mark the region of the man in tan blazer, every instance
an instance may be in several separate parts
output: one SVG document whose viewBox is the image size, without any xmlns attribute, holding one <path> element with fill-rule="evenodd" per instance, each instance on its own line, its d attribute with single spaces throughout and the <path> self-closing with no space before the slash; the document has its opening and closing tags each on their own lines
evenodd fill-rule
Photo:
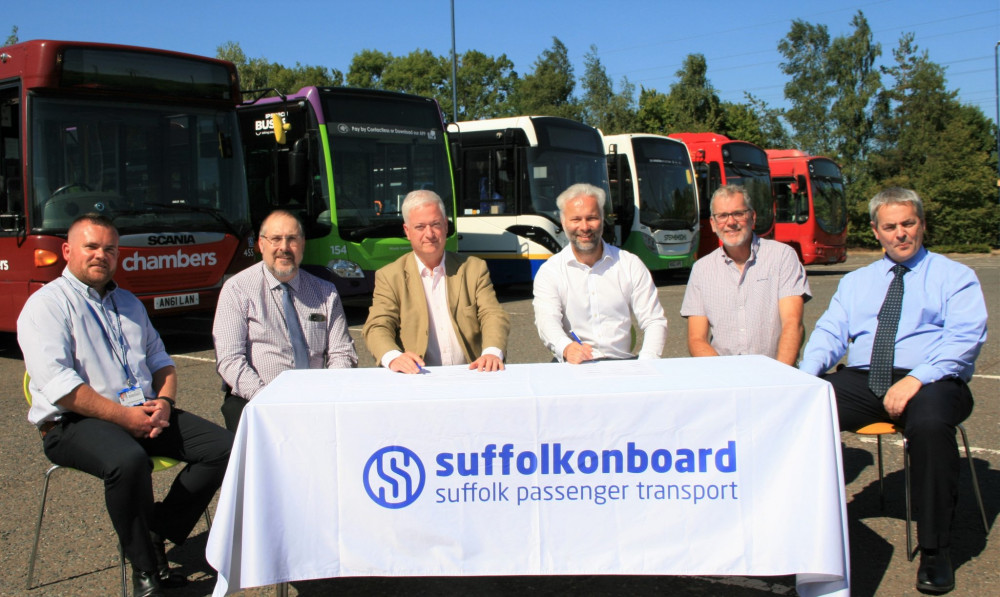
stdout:
<svg viewBox="0 0 1000 597">
<path fill-rule="evenodd" d="M 433 191 L 419 190 L 408 194 L 401 207 L 405 233 L 414 250 L 377 271 L 372 306 L 363 330 L 365 342 L 375 358 L 383 366 L 395 372 L 420 373 L 426 366 L 469 364 L 469 368 L 481 371 L 503 370 L 504 352 L 510 328 L 509 316 L 497 300 L 485 262 L 480 259 L 445 252 L 448 222 L 443 202 Z"/>
</svg>

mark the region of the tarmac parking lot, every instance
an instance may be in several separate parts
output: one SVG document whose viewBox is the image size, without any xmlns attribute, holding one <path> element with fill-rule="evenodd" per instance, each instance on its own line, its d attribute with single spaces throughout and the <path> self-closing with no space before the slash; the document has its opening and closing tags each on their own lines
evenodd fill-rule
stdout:
<svg viewBox="0 0 1000 597">
<path fill-rule="evenodd" d="M 26 420 L 26 407 L 21 388 L 24 366 L 14 334 L 0 334 L 0 548 L 0 595 L 116 595 L 119 583 L 116 540 L 107 515 L 99 481 L 75 471 L 60 471 L 53 475 L 32 590 L 25 589 L 28 562 L 44 472 L 49 467 L 36 431 Z M 1000 254 L 951 256 L 976 270 L 986 295 L 991 334 L 980 356 L 971 386 L 976 402 L 974 413 L 966 422 L 974 464 L 982 490 L 990 532 L 984 535 L 969 472 L 963 458 L 959 503 L 953 533 L 952 557 L 956 567 L 957 587 L 951 595 L 1000 595 L 1000 535 L 994 526 L 1000 509 L 1000 312 Z M 567 595 L 719 595 L 724 596 L 795 595 L 794 577 L 752 577 L 573 576 L 569 577 L 381 578 L 343 578 L 291 583 L 289 595 L 519 595 L 523 597 Z M 853 595 L 915 595 L 916 560 L 907 562 L 901 443 L 894 438 L 885 443 L 885 509 L 879 509 L 875 440 L 844 432 L 842 436 L 850 538 Z M 220 381 L 215 371 L 210 316 L 156 319 L 155 323 L 178 367 L 180 390 L 178 401 L 187 409 L 222 425 Z M 534 326 L 530 286 L 499 288 L 498 295 L 513 319 L 507 361 L 515 363 L 550 361 L 551 356 L 541 344 Z M 203 560 L 207 529 L 203 521 L 183 546 L 168 546 L 168 556 L 190 580 L 188 586 L 168 591 L 168 595 L 183 597 L 210 595 L 215 585 L 215 573 Z M 878 258 L 878 253 L 854 252 L 844 264 L 807 268 L 814 298 L 804 307 L 807 336 L 824 310 L 843 275 Z M 670 322 L 664 358 L 686 358 L 686 321 L 678 314 L 687 278 L 665 276 L 657 279 L 660 298 Z M 362 368 L 376 365 L 359 335 L 368 307 L 354 301 L 346 309 Z M 169 486 L 173 472 L 162 472 L 154 477 L 158 496 Z M 272 595 L 275 589 L 266 586 L 239 593 L 250 596 Z M 794 479 L 787 489 L 795 492 Z"/>
</svg>

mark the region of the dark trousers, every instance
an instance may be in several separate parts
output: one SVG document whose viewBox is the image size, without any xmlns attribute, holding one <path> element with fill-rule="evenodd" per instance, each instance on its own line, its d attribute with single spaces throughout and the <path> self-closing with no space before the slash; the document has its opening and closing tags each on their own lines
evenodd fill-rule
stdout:
<svg viewBox="0 0 1000 597">
<path fill-rule="evenodd" d="M 950 530 L 956 504 L 960 461 L 956 438 L 956 426 L 970 415 L 973 407 L 973 397 L 966 383 L 955 377 L 924 385 L 907 404 L 899 421 L 893 421 L 885 410 L 882 399 L 875 396 L 867 386 L 868 370 L 845 368 L 823 377 L 834 386 L 838 406 L 840 430 L 855 431 L 874 422 L 892 422 L 903 428 L 903 433 L 908 441 L 911 464 L 911 482 L 918 526 L 918 543 L 923 548 L 932 549 L 951 545 Z M 907 370 L 895 370 L 893 380 L 897 381 L 907 374 Z"/>
<path fill-rule="evenodd" d="M 43 442 L 45 454 L 54 464 L 75 468 L 104 480 L 106 506 L 113 525 L 127 557 L 138 570 L 151 571 L 156 570 L 156 559 L 149 533 L 153 531 L 177 544 L 183 543 L 221 484 L 225 474 L 234 434 L 193 414 L 174 409 L 169 424 L 156 439 L 137 439 L 115 423 L 69 414 L 45 435 Z M 170 457 L 188 463 L 178 474 L 164 500 L 154 505 L 152 486 L 150 455 Z"/>
<path fill-rule="evenodd" d="M 241 418 L 242 413 L 246 406 L 248 401 L 227 391 L 224 397 L 224 401 L 220 410 L 224 418 L 226 428 L 231 432 L 235 433 Z"/>
</svg>

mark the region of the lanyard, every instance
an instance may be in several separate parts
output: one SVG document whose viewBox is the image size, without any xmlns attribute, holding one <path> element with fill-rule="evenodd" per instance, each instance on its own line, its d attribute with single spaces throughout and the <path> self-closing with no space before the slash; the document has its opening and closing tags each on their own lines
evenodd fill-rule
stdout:
<svg viewBox="0 0 1000 597">
<path fill-rule="evenodd" d="M 107 321 L 107 328 L 104 322 L 99 316 L 89 300 L 86 303 L 88 308 L 100 327 L 115 359 L 121 364 L 127 381 L 130 387 L 134 387 L 137 382 L 127 362 L 127 350 L 120 315 L 113 297 L 110 297 L 118 323 L 118 347 L 121 351 L 116 350 L 115 344 L 112 340 L 111 334 L 114 330 L 109 317 L 107 317 L 107 312 L 102 303 L 102 310 L 105 314 Z"/>
</svg>

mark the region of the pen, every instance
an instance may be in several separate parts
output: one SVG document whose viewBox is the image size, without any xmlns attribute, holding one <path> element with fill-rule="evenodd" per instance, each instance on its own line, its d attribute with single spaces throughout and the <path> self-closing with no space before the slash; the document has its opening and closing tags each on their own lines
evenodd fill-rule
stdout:
<svg viewBox="0 0 1000 597">
<path fill-rule="evenodd" d="M 578 337 L 574 331 L 570 331 L 570 336 L 572 340 L 579 344 L 583 344 L 579 337 Z"/>
<path fill-rule="evenodd" d="M 417 363 L 413 363 L 418 367 L 418 373 L 421 374 L 425 373 L 429 373 L 429 371 Z"/>
</svg>

